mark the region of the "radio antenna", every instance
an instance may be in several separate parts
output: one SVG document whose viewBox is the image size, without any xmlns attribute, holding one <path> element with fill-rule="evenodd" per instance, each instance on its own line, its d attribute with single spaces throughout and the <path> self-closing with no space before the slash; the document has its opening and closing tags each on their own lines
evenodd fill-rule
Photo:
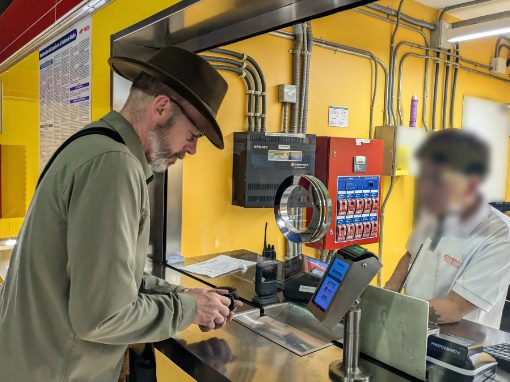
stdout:
<svg viewBox="0 0 510 382">
<path fill-rule="evenodd" d="M 264 240 L 264 249 L 266 248 L 267 244 L 267 221 L 265 224 Z"/>
</svg>

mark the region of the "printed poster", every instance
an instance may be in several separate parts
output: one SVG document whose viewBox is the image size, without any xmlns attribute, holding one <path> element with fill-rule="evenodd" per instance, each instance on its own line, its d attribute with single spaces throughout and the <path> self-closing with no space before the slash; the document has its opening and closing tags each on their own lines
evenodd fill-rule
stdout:
<svg viewBox="0 0 510 382">
<path fill-rule="evenodd" d="M 47 162 L 58 147 L 70 136 L 90 122 L 91 118 L 91 19 L 90 17 L 78 23 L 71 29 L 63 33 L 39 50 L 40 82 L 40 170 L 42 171 Z"/>
</svg>

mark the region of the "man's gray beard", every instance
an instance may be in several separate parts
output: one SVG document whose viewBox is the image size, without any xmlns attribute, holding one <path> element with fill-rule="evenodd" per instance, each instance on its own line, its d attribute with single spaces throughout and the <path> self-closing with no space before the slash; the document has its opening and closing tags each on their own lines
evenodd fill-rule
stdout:
<svg viewBox="0 0 510 382">
<path fill-rule="evenodd" d="M 150 165 L 153 172 L 157 173 L 161 173 L 165 172 L 170 164 L 170 161 L 174 158 L 178 158 L 171 150 L 164 147 L 166 140 L 166 135 L 167 129 L 157 127 L 149 133 L 148 139 L 150 143 L 151 147 L 151 158 Z"/>
</svg>

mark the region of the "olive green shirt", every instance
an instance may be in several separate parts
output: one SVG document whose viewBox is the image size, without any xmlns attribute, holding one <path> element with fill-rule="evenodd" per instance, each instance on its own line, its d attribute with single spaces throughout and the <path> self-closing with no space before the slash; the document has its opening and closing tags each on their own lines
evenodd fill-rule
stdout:
<svg viewBox="0 0 510 382">
<path fill-rule="evenodd" d="M 21 382 L 82 381 L 112 382 L 118 379 L 124 351 L 128 344 L 164 340 L 191 324 L 196 314 L 196 301 L 178 287 L 144 273 L 149 237 L 149 205 L 147 182 L 152 176 L 141 142 L 133 127 L 118 112 L 111 112 L 99 121 L 88 126 L 113 128 L 122 136 L 125 145 L 103 135 L 90 135 L 79 138 L 64 149 L 54 162 L 36 190 L 13 252 L 4 288 L 0 297 L 0 380 Z"/>
</svg>

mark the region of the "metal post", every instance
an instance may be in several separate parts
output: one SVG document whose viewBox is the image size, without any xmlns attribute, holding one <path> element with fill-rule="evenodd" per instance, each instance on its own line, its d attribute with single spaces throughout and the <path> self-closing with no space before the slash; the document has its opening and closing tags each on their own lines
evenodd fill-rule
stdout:
<svg viewBox="0 0 510 382">
<path fill-rule="evenodd" d="M 329 375 L 332 380 L 346 382 L 368 382 L 370 379 L 370 373 L 367 367 L 359 362 L 359 336 L 361 312 L 359 305 L 360 301 L 356 300 L 347 313 L 344 318 L 344 331 L 343 354 L 343 361 L 333 361 L 329 367 Z"/>
</svg>

